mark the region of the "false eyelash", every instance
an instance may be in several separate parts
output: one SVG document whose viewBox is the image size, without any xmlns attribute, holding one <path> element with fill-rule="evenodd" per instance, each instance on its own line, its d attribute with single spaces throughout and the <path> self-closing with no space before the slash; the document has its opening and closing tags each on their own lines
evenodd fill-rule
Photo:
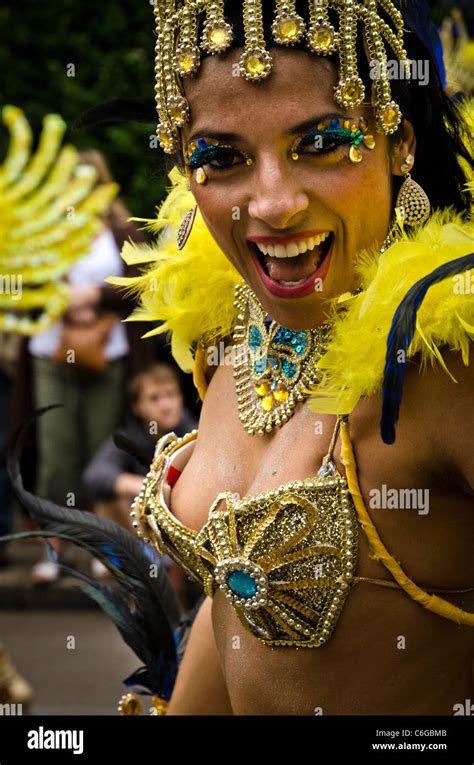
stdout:
<svg viewBox="0 0 474 765">
<path fill-rule="evenodd" d="M 312 130 L 304 136 L 302 138 L 295 149 L 297 153 L 306 146 L 314 143 L 316 138 L 320 136 L 334 141 L 335 145 L 325 149 L 320 149 L 319 153 L 323 154 L 334 150 L 340 146 L 349 143 L 353 143 L 355 138 L 354 132 L 342 127 L 329 126 L 323 130 Z"/>
<path fill-rule="evenodd" d="M 188 157 L 187 164 L 192 169 L 196 169 L 205 165 L 214 159 L 221 157 L 222 158 L 229 158 L 235 156 L 239 156 L 243 160 L 245 159 L 243 154 L 237 150 L 231 147 L 225 147 L 215 144 L 209 144 L 204 147 L 197 147 L 192 154 Z M 213 169 L 219 170 L 224 168 L 214 167 Z"/>
</svg>

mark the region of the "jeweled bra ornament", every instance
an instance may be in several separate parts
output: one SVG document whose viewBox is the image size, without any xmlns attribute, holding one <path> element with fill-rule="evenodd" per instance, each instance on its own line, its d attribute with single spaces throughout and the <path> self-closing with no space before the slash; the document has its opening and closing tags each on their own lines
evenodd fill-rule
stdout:
<svg viewBox="0 0 474 765">
<path fill-rule="evenodd" d="M 318 375 L 315 364 L 327 345 L 331 324 L 327 323 L 310 330 L 291 330 L 283 327 L 266 315 L 256 297 L 246 284 L 236 286 L 235 304 L 238 310 L 237 323 L 234 330 L 234 373 L 238 403 L 239 418 L 248 433 L 262 435 L 288 421 L 298 403 L 305 400 L 308 388 L 318 382 Z"/>
<path fill-rule="evenodd" d="M 372 98 L 377 128 L 381 133 L 388 134 L 396 132 L 402 116 L 398 104 L 392 100 L 387 67 L 387 44 L 404 69 L 405 80 L 410 78 L 410 65 L 404 45 L 403 16 L 391 0 L 309 0 L 307 22 L 295 11 L 295 1 L 276 2 L 271 42 L 285 47 L 304 42 L 310 52 L 323 56 L 339 52 L 339 77 L 334 99 L 341 108 L 350 109 L 361 105 L 365 97 L 365 87 L 358 72 L 356 45 L 359 24 L 361 24 L 368 61 L 377 63 L 380 75 L 372 84 Z M 155 49 L 155 96 L 159 120 L 156 134 L 165 153 L 174 154 L 180 149 L 181 139 L 179 129 L 189 121 L 189 105 L 182 91 L 182 79 L 192 75 L 199 69 L 201 51 L 214 55 L 226 51 L 233 43 L 233 29 L 226 20 L 223 0 L 155 0 L 154 9 L 157 39 Z M 244 0 L 242 6 L 245 46 L 239 64 L 239 75 L 250 81 L 264 80 L 271 72 L 272 60 L 264 35 L 262 0 Z M 329 11 L 333 11 L 338 20 L 337 30 L 330 22 Z M 198 32 L 201 15 L 205 14 L 203 31 L 199 41 Z M 379 6 L 384 12 L 384 18 L 378 14 Z"/>
</svg>

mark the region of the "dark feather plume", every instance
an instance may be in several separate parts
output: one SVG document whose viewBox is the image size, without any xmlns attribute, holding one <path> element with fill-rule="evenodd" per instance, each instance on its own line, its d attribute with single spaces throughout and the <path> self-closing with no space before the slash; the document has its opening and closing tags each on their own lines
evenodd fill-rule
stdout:
<svg viewBox="0 0 474 765">
<path fill-rule="evenodd" d="M 40 526 L 42 530 L 11 535 L 0 540 L 36 537 L 53 537 L 70 541 L 88 551 L 108 568 L 119 586 L 114 588 L 98 582 L 79 572 L 67 570 L 81 582 L 88 595 L 96 601 L 113 621 L 127 643 L 145 665 L 139 672 L 141 681 L 148 680 L 147 691 L 167 698 L 171 692 L 178 665 L 177 647 L 182 639 L 179 608 L 175 594 L 164 567 L 162 559 L 152 546 L 143 543 L 115 522 L 97 517 L 91 513 L 61 507 L 24 489 L 19 465 L 23 434 L 33 421 L 57 405 L 37 410 L 29 421 L 19 429 L 12 442 L 7 455 L 7 468 L 18 500 L 28 513 Z"/>
<path fill-rule="evenodd" d="M 380 427 L 382 440 L 387 444 L 392 444 L 395 440 L 395 427 L 399 417 L 399 412 L 403 391 L 407 353 L 415 331 L 417 313 L 430 287 L 437 283 L 470 269 L 474 267 L 474 252 L 467 255 L 454 259 L 438 267 L 417 282 L 410 288 L 397 308 L 394 315 L 388 336 L 382 389 L 383 405 Z"/>
<path fill-rule="evenodd" d="M 77 130 L 92 126 L 101 123 L 123 121 L 133 121 L 145 123 L 155 124 L 157 120 L 156 107 L 153 99 L 142 98 L 122 99 L 113 99 L 94 106 L 83 112 L 73 123 L 73 129 Z"/>
</svg>

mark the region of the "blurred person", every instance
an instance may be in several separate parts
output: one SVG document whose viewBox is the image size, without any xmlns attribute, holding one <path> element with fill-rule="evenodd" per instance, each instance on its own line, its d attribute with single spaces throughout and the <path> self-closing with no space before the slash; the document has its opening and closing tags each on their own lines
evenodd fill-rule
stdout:
<svg viewBox="0 0 474 765">
<path fill-rule="evenodd" d="M 152 461 L 154 449 L 157 440 L 170 431 L 182 436 L 197 425 L 193 415 L 185 408 L 178 371 L 169 364 L 158 363 L 133 378 L 129 384 L 128 391 L 130 406 L 124 425 L 119 431 L 136 447 L 136 453 L 144 456 L 148 465 Z M 125 527 L 130 528 L 130 503 L 139 492 L 148 468 L 137 457 L 118 447 L 112 435 L 103 442 L 84 473 L 84 488 L 94 504 L 94 511 L 100 515 L 111 516 Z"/>
<path fill-rule="evenodd" d="M 100 444 L 120 422 L 123 404 L 123 393 L 127 376 L 127 360 L 141 333 L 130 329 L 119 320 L 129 313 L 131 307 L 116 288 L 103 282 L 110 273 L 124 273 L 120 250 L 126 238 L 143 239 L 134 224 L 128 221 L 129 214 L 121 201 L 115 199 L 103 219 L 103 227 L 95 237 L 89 254 L 80 259 L 69 271 L 67 278 L 70 288 L 70 302 L 65 316 L 48 330 L 31 338 L 27 346 L 32 359 L 33 399 L 35 408 L 57 403 L 62 404 L 39 420 L 37 427 L 38 467 L 36 490 L 38 494 L 55 502 L 81 506 L 81 473 Z M 113 181 L 105 159 L 97 150 L 85 150 L 80 153 L 81 163 L 95 165 L 99 184 Z M 34 583 L 46 583 L 56 580 L 59 574 L 58 564 L 43 557 L 33 569 L 32 575 Z M 150 361 L 152 346 L 141 343 L 139 350 L 143 367 Z"/>
<path fill-rule="evenodd" d="M 157 363 L 133 378 L 129 383 L 128 392 L 130 408 L 124 425 L 119 432 L 133 444 L 137 455 L 143 456 L 143 461 L 116 445 L 112 435 L 102 444 L 84 473 L 84 488 L 93 503 L 93 510 L 97 515 L 113 519 L 126 528 L 132 529 L 130 516 L 131 502 L 140 490 L 149 465 L 152 461 L 155 444 L 162 436 L 171 431 L 181 436 L 196 427 L 197 423 L 190 411 L 185 407 L 179 373 L 173 366 L 163 363 Z M 170 560 L 168 570 L 181 599 L 186 599 L 186 579 L 178 568 Z M 92 563 L 92 572 L 99 577 L 105 576 L 108 570 L 95 558 Z"/>
</svg>

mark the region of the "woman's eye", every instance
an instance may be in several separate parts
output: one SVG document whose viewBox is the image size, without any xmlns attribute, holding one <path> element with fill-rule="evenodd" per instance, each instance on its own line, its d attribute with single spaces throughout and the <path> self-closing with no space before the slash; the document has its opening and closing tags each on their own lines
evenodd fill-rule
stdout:
<svg viewBox="0 0 474 765">
<path fill-rule="evenodd" d="M 348 132 L 346 136 L 329 130 L 328 132 L 317 132 L 309 134 L 301 140 L 296 149 L 297 153 L 318 154 L 323 154 L 332 152 L 344 145 L 351 142 L 352 135 Z"/>
<path fill-rule="evenodd" d="M 218 170 L 224 170 L 241 163 L 246 160 L 242 153 L 229 147 L 229 148 L 210 146 L 207 147 L 198 149 L 189 157 L 188 164 L 191 169 L 195 169 L 199 167 L 209 166 Z"/>
</svg>

